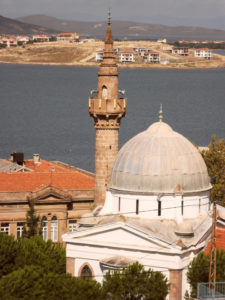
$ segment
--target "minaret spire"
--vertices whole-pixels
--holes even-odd
[[[111,25],[111,12],[109,7],[108,16],[108,25]]]
[[[162,122],[163,121],[163,117],[162,104],[160,104],[159,118],[159,122]]]
[[[118,85],[118,69],[114,53],[113,42],[111,27],[111,13],[109,8],[108,18],[103,60],[100,66],[98,74],[98,80],[97,95],[94,95],[89,98],[89,113],[93,118],[96,131],[95,170],[95,204],[100,205],[104,204],[107,185],[109,184],[109,180],[112,164],[118,152],[118,142],[120,123],[121,118],[125,116],[126,112],[126,100],[123,96],[119,96]]]

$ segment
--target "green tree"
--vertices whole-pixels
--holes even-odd
[[[205,254],[204,252],[200,252],[192,261],[189,265],[188,267],[187,276],[188,281],[191,286],[191,297],[195,298],[197,295],[197,284],[201,282],[208,282],[209,274],[209,269],[210,259],[209,255]],[[216,261],[216,281],[219,282],[224,282],[225,280],[225,251],[222,249],[217,249],[216,256],[217,260]]]
[[[66,272],[66,263],[65,250],[62,246],[58,244],[54,244],[51,240],[44,241],[41,236],[35,236],[28,239],[21,239],[17,241],[18,245],[18,251],[17,256],[15,262],[17,269],[25,267],[27,265],[34,265],[42,268],[46,273],[51,272],[55,273],[62,274]]]
[[[221,200],[221,205],[225,206],[225,140],[221,139],[217,140],[215,135],[213,135],[208,150],[204,150],[201,152],[202,154],[208,169],[208,172],[212,179],[212,183],[213,187],[211,191],[211,201],[216,201]]]
[[[74,278],[68,274],[64,274],[46,273],[42,268],[34,266],[25,266],[25,268],[17,270],[11,273],[4,277],[0,281],[0,299],[3,300],[37,300],[35,299],[42,300],[46,299],[51,300],[90,300],[101,299],[101,288],[100,284],[93,280],[89,279]]]
[[[46,242],[43,240],[41,236],[36,236],[29,239],[24,239],[14,240],[13,236],[9,236],[1,232],[0,237],[0,278],[4,275],[6,275],[16,270],[25,268],[27,266],[33,266],[37,267],[42,268],[43,272],[47,273],[51,272],[57,274],[65,274],[66,270],[66,263],[65,250],[60,244],[55,244],[50,240]]]
[[[40,217],[36,215],[35,207],[34,206],[34,202],[33,200],[29,200],[28,202],[29,206],[29,210],[27,211],[26,218],[26,226],[24,226],[23,235],[23,237],[29,238],[33,236],[38,235],[41,233],[40,230],[39,221],[40,223]]]
[[[108,272],[104,277],[102,289],[103,289],[103,299],[116,300],[134,300],[138,299],[155,300],[163,300],[168,293],[169,288],[169,284],[166,277],[160,272],[151,270],[152,269],[146,270],[143,268],[145,267],[137,262],[122,270],[116,270],[112,273]]]
[[[0,278],[4,275],[8,274],[13,271],[14,271],[15,267],[15,260],[17,256],[18,250],[18,246],[13,236],[8,236],[8,235],[4,233],[0,233]]]

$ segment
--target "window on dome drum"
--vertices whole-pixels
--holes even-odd
[[[162,201],[158,200],[158,216],[161,216],[161,202]]]
[[[118,210],[120,213],[121,205],[121,199],[122,198],[118,197]]]
[[[139,200],[137,198],[136,203],[136,215],[140,214],[139,213]]]
[[[41,223],[42,229],[42,236],[44,241],[47,241],[48,239],[48,221],[46,217],[44,216],[42,219]]]
[[[58,240],[58,221],[56,216],[54,216],[51,221],[51,239],[53,242],[57,242]]]
[[[23,234],[23,231],[25,223],[21,222],[18,222],[17,225],[17,238],[21,238]]]
[[[185,201],[181,200],[181,214],[183,217],[184,209],[184,202]]]
[[[10,227],[9,223],[1,223],[1,230],[0,231],[6,233],[8,236],[10,231]]]
[[[82,268],[81,273],[81,277],[93,277],[91,269],[87,266],[89,265],[86,265]]]
[[[70,232],[74,232],[76,230],[76,226],[77,220],[69,220],[69,230]]]

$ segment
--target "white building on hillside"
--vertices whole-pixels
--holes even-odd
[[[198,48],[200,49],[196,49],[195,52],[195,57],[199,57],[204,58],[208,60],[210,60],[212,57],[212,51],[210,49],[206,48]]]
[[[134,57],[134,53],[132,52],[126,51],[128,52],[120,52],[120,57],[119,61],[122,62],[133,62],[135,61]]]
[[[146,267],[163,272],[168,278],[171,284],[170,291],[167,299],[174,300],[184,299],[185,291],[189,289],[186,277],[187,266],[193,258],[206,246],[211,228],[211,218],[209,214],[210,206],[209,194],[211,186],[205,163],[200,153],[193,144],[162,121],[162,117],[160,114],[160,121],[153,124],[146,130],[140,133],[127,142],[118,153],[114,162],[103,208],[99,207],[91,214],[83,216],[77,227],[76,232],[64,234],[63,240],[66,244],[67,270],[75,276],[81,276],[88,273],[100,282],[106,271],[125,266],[133,262],[138,261]]]

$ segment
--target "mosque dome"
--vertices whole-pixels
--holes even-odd
[[[194,145],[183,136],[173,130],[170,126],[163,122],[156,122],[146,130],[140,133],[127,142],[121,149],[116,156],[111,172],[111,189],[118,190],[122,192],[139,193],[172,193],[176,192],[189,193],[205,191],[210,189],[211,187],[206,165],[201,155]]]

